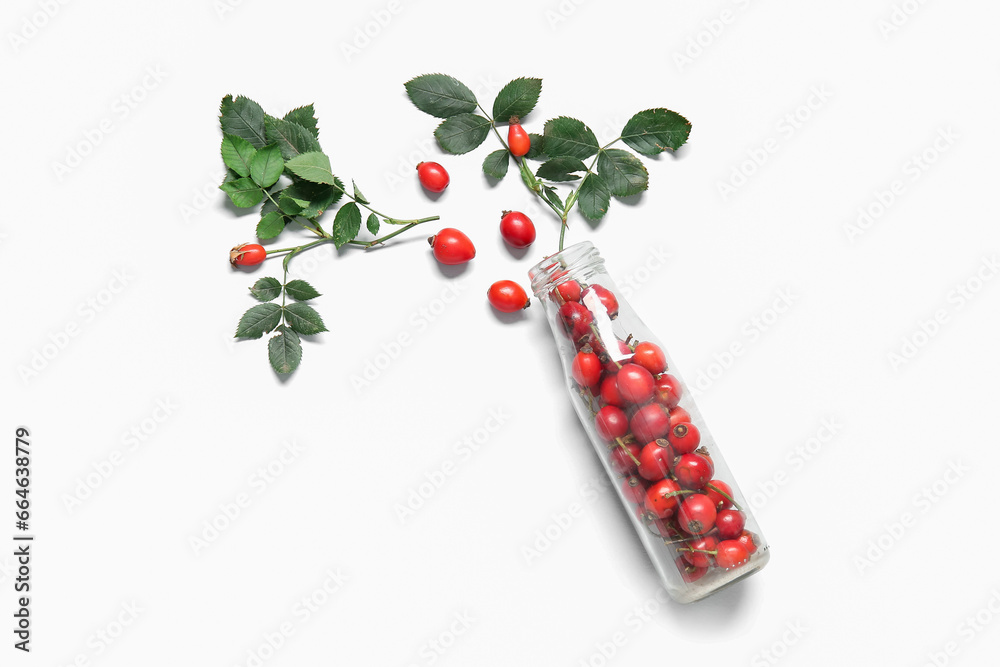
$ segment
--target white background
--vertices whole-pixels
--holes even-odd
[[[29,426],[33,434],[33,653],[12,650],[13,548],[0,550],[4,664],[203,665],[303,664],[455,665],[692,663],[821,665],[856,664],[981,664],[997,652],[1000,602],[994,493],[1000,284],[993,268],[1000,245],[995,197],[998,99],[997,6],[983,2],[575,2],[381,2],[9,2],[2,12],[6,203],[0,223],[0,277],[6,286],[2,429]],[[496,230],[500,210],[532,205],[516,176],[490,188],[478,166],[495,141],[466,156],[443,156],[428,140],[436,123],[404,98],[403,81],[436,70],[467,81],[488,108],[499,86],[518,75],[544,78],[541,102],[524,123],[533,132],[555,115],[579,116],[607,140],[638,110],[665,105],[693,121],[691,141],[676,155],[649,161],[650,191],[629,204],[616,203],[597,230],[574,213],[568,241],[595,241],[614,276],[633,281],[629,300],[670,350],[689,384],[705,377],[698,402],[772,545],[772,563],[749,581],[694,606],[662,602],[656,577],[611,493],[593,499],[583,488],[602,473],[571,408],[541,308],[504,322],[489,309],[482,292],[500,277],[525,281],[528,267],[556,247],[557,224],[538,208],[538,242],[520,259],[506,251]],[[351,249],[295,263],[324,296],[314,302],[331,330],[306,343],[301,370],[283,382],[268,367],[265,341],[231,342],[252,281],[279,268],[235,272],[226,261],[230,246],[253,239],[254,215],[236,215],[220,191],[218,101],[226,93],[249,95],[274,114],[314,101],[324,147],[341,177],[354,178],[377,206],[398,217],[436,215],[473,236],[479,254],[464,272],[442,272],[417,230],[375,253]],[[418,187],[412,165],[440,158],[453,175],[450,188],[435,202]],[[197,554],[189,541],[242,493],[252,502]],[[456,469],[413,515],[401,521],[396,508],[450,460]],[[412,341],[361,390],[351,383],[401,333]],[[2,473],[2,536],[13,532],[13,456],[3,456]],[[470,457],[460,443],[486,424],[492,410],[503,412],[504,424]],[[293,441],[300,450],[269,484],[254,476]],[[525,552],[545,529],[558,536],[529,562]],[[793,295],[792,307],[775,319],[770,309],[782,289]],[[89,477],[100,484],[71,509],[66,502]],[[293,631],[275,653],[265,641],[285,624]],[[551,528],[575,502],[584,508],[566,528]],[[330,571],[348,578],[333,594],[321,591]],[[307,616],[295,608],[309,595],[325,602]],[[881,213],[852,235],[861,208]],[[57,173],[74,152],[88,152],[68,173]],[[133,450],[124,439],[131,428],[147,432]],[[813,438],[808,462],[795,454]],[[448,289],[459,296],[441,310]]]

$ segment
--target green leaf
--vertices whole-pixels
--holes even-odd
[[[264,303],[252,307],[244,313],[239,322],[236,332],[235,337],[240,338],[261,338],[263,334],[272,330],[280,323],[282,307],[273,303]]]
[[[321,296],[317,290],[306,281],[299,279],[295,279],[288,282],[285,286],[286,293],[292,298],[298,301],[304,301]]]
[[[413,78],[405,84],[406,93],[415,106],[426,113],[441,118],[447,118],[460,114],[466,114],[475,110],[478,105],[474,93],[466,86],[454,78],[443,74],[428,74]]]
[[[298,176],[310,182],[330,185],[334,184],[334,176],[332,172],[328,156],[321,152],[315,151],[303,153],[290,159],[285,163],[285,167]]]
[[[503,179],[508,171],[510,155],[508,149],[502,149],[490,153],[483,162],[483,171],[489,176],[496,179]]]
[[[218,187],[228,194],[234,205],[241,208],[247,208],[255,206],[261,202],[264,197],[264,193],[251,179],[243,177],[232,181],[225,182]]]
[[[267,143],[276,143],[280,149],[282,157],[287,160],[308,152],[321,152],[320,144],[308,129],[296,123],[268,116],[265,120]]]
[[[280,374],[287,374],[293,372],[300,364],[302,352],[299,335],[293,330],[283,325],[276,328],[277,334],[268,341],[268,358],[273,369]]]
[[[254,182],[263,188],[268,188],[277,181],[284,169],[284,164],[278,144],[271,144],[256,152],[250,165],[250,175]]]
[[[581,177],[572,173],[580,171],[586,171],[587,167],[581,160],[569,157],[556,157],[548,160],[541,165],[535,173],[540,178],[552,181],[570,181],[577,180]]]
[[[584,216],[593,221],[599,220],[606,214],[610,201],[610,192],[607,185],[601,176],[595,174],[591,174],[580,184],[577,200],[581,211]]]
[[[374,236],[377,236],[380,226],[380,222],[376,214],[372,213],[368,216],[366,223],[367,230]]]
[[[310,203],[306,200],[299,200],[289,195],[283,190],[277,198],[278,207],[281,213],[292,216],[300,214],[304,207]]]
[[[268,143],[265,130],[265,113],[258,103],[240,95],[234,100],[230,94],[223,98],[220,109],[220,122],[223,133],[237,136],[247,141],[255,148],[262,148]]]
[[[285,226],[285,219],[281,212],[275,211],[271,211],[262,216],[256,228],[256,236],[262,240],[270,239],[278,236]]]
[[[640,193],[648,188],[648,173],[642,161],[631,153],[621,149],[605,149],[600,152],[597,164],[599,173],[606,183],[611,194],[618,197],[630,196]]]
[[[229,134],[225,134],[221,146],[221,155],[227,167],[242,177],[246,177],[250,175],[250,163],[256,153],[256,149],[246,140],[238,136]]]
[[[448,118],[441,123],[435,131],[435,135],[441,148],[447,152],[454,154],[464,154],[476,148],[486,139],[491,126],[489,120],[479,115],[467,113]]]
[[[540,156],[544,155],[544,147],[543,143],[544,139],[542,135],[535,133],[529,133],[529,137],[531,141],[529,151],[524,157],[528,159],[534,159],[532,160],[540,159]]]
[[[270,277],[259,278],[250,289],[251,294],[258,300],[264,302],[270,301],[280,296],[282,288],[281,284],[276,278]]]
[[[573,157],[579,159],[585,159],[597,153],[599,146],[597,139],[592,130],[581,121],[567,117],[559,117],[546,122],[544,128],[544,142],[545,152],[551,157]]]
[[[318,312],[306,303],[293,303],[284,307],[286,321],[293,330],[298,333],[304,335],[310,335],[322,332],[327,330]]]
[[[223,183],[231,182],[239,179],[240,175],[227,166],[226,170],[226,174],[223,180]]]
[[[361,215],[360,210],[355,202],[349,202],[338,210],[333,225],[332,234],[335,246],[339,248],[355,238],[360,230],[361,222]]]
[[[493,119],[498,122],[507,122],[510,118],[515,116],[522,118],[530,113],[537,103],[542,85],[542,80],[538,78],[518,78],[505,85],[498,94],[493,105]]]
[[[643,155],[655,155],[667,149],[675,150],[686,142],[691,130],[691,124],[686,118],[665,108],[656,108],[639,112],[627,122],[621,134],[621,138],[627,145]]]
[[[543,197],[557,208],[564,211],[565,206],[555,189],[549,186],[543,186]]]
[[[294,123],[308,130],[313,137],[318,139],[318,122],[315,113],[313,104],[309,104],[289,111],[283,118],[283,120]]]
[[[301,207],[298,214],[308,218],[315,218],[332,206],[342,197],[344,185],[339,179],[334,177],[334,185],[326,185],[297,180],[282,191],[289,198]]]
[[[356,184],[352,178],[352,183],[354,194],[354,199],[363,204],[368,204],[370,203],[368,199],[364,197],[364,196],[359,189]]]

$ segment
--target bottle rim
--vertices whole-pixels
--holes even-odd
[[[540,297],[562,283],[573,279],[582,272],[593,270],[603,265],[604,261],[599,252],[590,241],[584,241],[575,244],[543,260],[531,268],[528,273],[531,283],[531,288],[536,297]]]

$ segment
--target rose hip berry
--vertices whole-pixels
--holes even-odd
[[[260,244],[244,243],[231,249],[230,254],[230,263],[234,266],[251,266],[261,264],[266,258],[267,251]]]
[[[675,457],[669,446],[663,439],[646,444],[642,449],[638,457],[639,462],[638,472],[641,477],[651,481],[658,481],[667,477],[672,463]]]
[[[690,564],[682,557],[678,557],[675,562],[683,580],[688,583],[692,583],[700,579],[707,573],[708,569],[707,567],[697,567]]]
[[[750,531],[744,530],[741,535],[737,539],[737,541],[744,546],[750,555],[754,554],[758,549],[756,535]]]
[[[593,314],[584,306],[580,303],[571,301],[564,304],[560,307],[559,312],[560,319],[563,329],[570,338],[576,339],[589,332],[590,325],[593,321]]]
[[[674,464],[673,473],[680,485],[689,489],[702,489],[714,474],[714,467],[708,458],[694,453],[681,455]]]
[[[416,167],[421,185],[430,192],[439,193],[443,191],[449,184],[450,178],[448,173],[443,166],[436,162],[420,162]]]
[[[601,384],[600,391],[600,398],[605,404],[620,407],[625,406],[625,401],[618,390],[617,375],[613,374],[605,377]]]
[[[516,157],[520,157],[528,153],[531,147],[530,135],[524,130],[519,121],[519,117],[514,116],[509,119],[508,138],[508,144],[511,154]]]
[[[691,423],[691,417],[687,410],[677,407],[678,408],[671,409],[669,414],[670,422],[670,427],[672,428],[680,423]]]
[[[717,512],[716,525],[718,532],[720,538],[725,540],[738,539],[744,530],[745,522],[745,516],[739,510],[731,509],[726,509]]]
[[[666,373],[656,378],[655,389],[655,395],[658,402],[670,409],[674,409],[678,404],[683,391],[679,381],[676,377]]]
[[[609,455],[610,462],[613,468],[618,474],[625,475],[633,475],[637,470],[637,465],[635,460],[639,458],[640,448],[634,444],[628,444],[623,447],[621,446],[615,448]]]
[[[669,429],[669,418],[666,410],[656,402],[642,407],[634,414],[630,422],[631,429],[637,440],[641,442],[650,442],[664,437]]]
[[[488,299],[491,305],[498,310],[505,313],[510,313],[525,309],[530,306],[530,301],[524,289],[516,282],[509,280],[503,280],[495,282],[489,289],[487,293]]]
[[[749,553],[745,546],[738,540],[723,540],[717,545],[716,562],[717,566],[727,570],[736,568],[746,563],[749,559]]]
[[[580,352],[575,356],[571,366],[571,373],[574,380],[582,387],[594,387],[600,380],[602,372],[602,364],[598,356],[591,352]]]
[[[693,535],[700,535],[708,532],[713,528],[716,518],[716,511],[710,499],[703,494],[693,494],[688,496],[680,505],[678,509],[678,523],[683,530]]]
[[[536,230],[530,218],[523,213],[516,211],[503,211],[500,226],[500,233],[505,242],[515,248],[525,248],[531,245],[536,237]]]
[[[637,504],[642,503],[647,493],[645,485],[642,480],[634,476],[629,476],[622,482],[621,489],[628,500]]]
[[[713,536],[706,536],[691,541],[687,543],[687,548],[693,550],[682,552],[682,557],[690,564],[697,567],[708,567],[713,564],[714,555],[706,552],[716,550],[719,540]]]
[[[720,480],[714,479],[708,482],[705,486],[704,491],[713,502],[718,510],[722,510],[731,506],[732,490],[728,484]]]
[[[665,479],[652,484],[646,493],[645,498],[645,504],[646,508],[660,518],[665,519],[671,516],[678,507],[680,495],[680,488],[677,483],[670,479]]]
[[[475,248],[469,237],[455,228],[444,228],[436,235],[428,238],[428,242],[432,248],[435,259],[444,265],[457,265],[465,263],[474,258],[476,254]]]
[[[653,343],[646,341],[638,344],[635,348],[633,355],[632,362],[641,365],[653,375],[658,375],[666,370],[666,360],[665,355],[660,347]]]
[[[642,366],[632,363],[625,363],[617,373],[617,382],[618,390],[622,398],[631,403],[639,405],[645,403],[652,397],[654,390],[654,380],[652,375]]]
[[[667,439],[678,454],[685,454],[694,452],[698,447],[700,443],[700,434],[697,428],[693,424],[687,423],[682,423],[676,425],[671,428],[667,435]]]
[[[618,438],[625,436],[628,431],[628,420],[625,414],[620,408],[613,406],[605,406],[599,411],[595,417],[595,425],[599,435],[605,440],[609,442],[613,441]]]
[[[595,284],[590,286],[584,293],[584,298],[589,291],[595,294],[604,306],[610,318],[613,319],[617,317],[619,310],[619,305],[617,299],[613,293],[609,290],[600,285]]]
[[[561,298],[566,302],[573,301],[579,301],[581,297],[582,291],[580,284],[574,280],[570,280],[560,284],[555,288]]]

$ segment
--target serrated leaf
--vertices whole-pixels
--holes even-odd
[[[489,176],[496,179],[503,179],[507,173],[509,166],[509,161],[510,155],[508,149],[501,149],[488,154],[483,163],[483,171]]]
[[[543,196],[558,209],[563,210],[565,207],[563,202],[554,188],[547,186],[543,186]]]
[[[297,214],[307,218],[315,218],[334,205],[342,197],[344,185],[339,179],[335,177],[333,186],[299,180],[294,182],[282,191],[296,203],[302,207]]]
[[[231,169],[231,168],[226,167],[226,174],[224,178],[222,184],[237,180],[242,177]]]
[[[250,164],[257,151],[250,143],[241,137],[229,134],[224,134],[221,149],[221,154],[224,161],[228,168],[242,177],[246,177],[250,175]]]
[[[623,197],[638,194],[648,188],[648,173],[645,164],[630,152],[620,149],[605,149],[600,152],[597,164],[599,173],[606,183],[611,194],[618,197]]]
[[[264,194],[262,190],[249,178],[242,177],[235,180],[226,182],[219,186],[230,198],[235,206],[242,208],[247,208],[255,206],[263,200]]]
[[[540,157],[544,155],[544,138],[542,135],[535,133],[529,133],[529,137],[531,141],[529,151],[524,156],[525,158],[535,160],[540,159]]]
[[[435,136],[442,149],[453,154],[464,154],[478,147],[486,139],[491,126],[489,120],[476,114],[466,113],[450,117],[443,121],[435,131]]]
[[[321,152],[320,144],[314,135],[306,128],[294,122],[267,116],[265,121],[267,142],[277,144],[284,159],[289,160],[299,155],[310,152]]]
[[[305,281],[300,279],[295,279],[288,282],[285,286],[286,293],[292,298],[298,301],[304,301],[321,296],[312,285]]]
[[[283,120],[294,123],[307,129],[313,137],[318,139],[318,122],[315,113],[313,104],[309,104],[289,111],[283,118]]]
[[[332,234],[335,246],[339,248],[355,238],[360,230],[361,222],[361,215],[360,210],[354,202],[349,202],[338,210],[333,225]]]
[[[570,181],[577,180],[581,177],[572,172],[582,171],[586,171],[587,167],[581,160],[569,157],[555,157],[548,160],[538,167],[536,174],[537,177],[552,181]]]
[[[311,335],[322,332],[327,330],[318,312],[306,303],[293,303],[284,307],[285,316],[285,320],[294,331],[303,335]]]
[[[334,184],[334,176],[332,172],[328,156],[321,152],[314,151],[301,154],[289,159],[284,166],[297,176],[313,183],[325,184],[330,185]]]
[[[244,313],[238,324],[235,337],[240,338],[261,338],[263,334],[272,330],[280,323],[281,319],[282,308],[278,305],[273,303],[264,303],[252,307]]]
[[[276,200],[281,213],[292,216],[300,214],[304,207],[310,203],[306,200],[299,200],[289,195],[283,190]]]
[[[352,178],[352,183],[354,194],[354,199],[359,202],[363,204],[369,204],[369,201],[361,192]]]
[[[234,100],[230,94],[223,98],[220,108],[220,122],[223,133],[238,136],[249,142],[255,148],[263,148],[267,143],[265,125],[265,113],[258,103],[240,95]]]
[[[257,151],[250,164],[250,176],[261,188],[268,188],[277,181],[284,169],[284,164],[279,147],[275,144],[271,144]]]
[[[498,122],[508,122],[511,117],[515,116],[522,118],[530,113],[537,103],[542,85],[542,80],[538,78],[517,78],[505,85],[500,91],[494,101],[493,108],[493,119]]]
[[[277,334],[268,341],[268,358],[273,369],[280,374],[287,374],[293,372],[300,364],[302,352],[299,335],[293,330],[283,325],[276,328]]]
[[[271,211],[262,216],[256,228],[256,235],[259,239],[264,240],[273,238],[279,235],[284,228],[285,224],[285,219],[281,212],[275,211]]]
[[[368,216],[366,223],[367,230],[374,236],[377,236],[380,226],[380,222],[376,214],[372,213]]]
[[[579,159],[585,159],[597,153],[599,145],[595,135],[589,127],[579,120],[567,117],[559,117],[546,122],[544,128],[544,145],[546,154],[552,157],[573,157]]]
[[[441,118],[447,118],[460,114],[466,114],[475,110],[478,105],[474,94],[469,88],[453,77],[442,74],[428,74],[413,78],[404,85],[408,96],[415,106],[426,113]]]
[[[639,112],[628,121],[623,129],[621,138],[627,145],[643,155],[655,155],[667,149],[675,150],[686,142],[691,130],[691,123],[679,114],[664,108],[656,108]]]
[[[264,277],[259,279],[249,288],[252,295],[258,300],[264,302],[270,301],[280,296],[282,289],[281,283],[276,278],[270,277]]]
[[[610,201],[610,192],[602,177],[596,174],[590,174],[581,184],[578,192],[577,201],[582,214],[589,219],[595,221],[599,220],[606,214]]]

